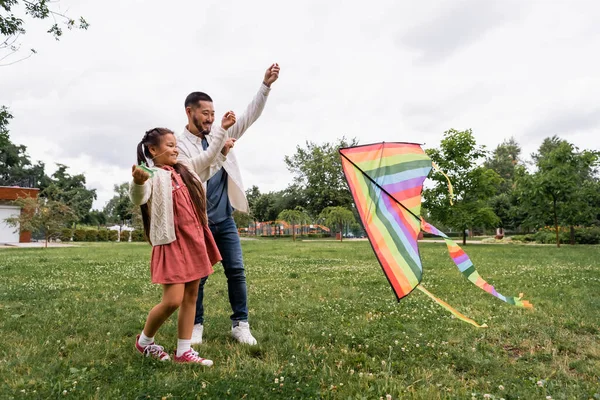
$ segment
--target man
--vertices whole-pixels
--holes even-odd
[[[237,118],[236,124],[228,130],[228,138],[215,164],[211,165],[201,176],[209,176],[206,192],[207,198],[207,209],[210,228],[223,259],[222,263],[228,284],[229,299],[232,310],[232,337],[240,343],[256,345],[257,341],[251,333],[248,318],[247,293],[246,281],[240,240],[237,228],[232,216],[234,210],[248,213],[249,209],[238,164],[232,149],[233,145],[259,117],[265,105],[271,86],[278,78],[280,69],[277,63],[267,69],[260,89],[243,114]],[[214,120],[214,111],[212,99],[207,94],[200,92],[193,92],[185,99],[185,108],[188,120],[188,124],[178,140],[178,148],[182,159],[200,156],[211,144],[210,130]],[[204,315],[203,300],[204,288],[207,278],[203,278],[200,284],[197,301],[192,344],[202,344]]]

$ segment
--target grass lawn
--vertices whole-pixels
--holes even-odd
[[[488,245],[467,246],[467,251],[483,276],[506,296],[523,292],[536,308],[532,311],[506,305],[465,280],[452,263],[443,244],[420,243],[425,272],[423,283],[429,290],[480,323],[488,323],[489,329],[478,329],[457,320],[418,291],[397,303],[368,242],[301,242],[262,240],[243,242],[249,288],[250,322],[260,346],[249,348],[231,341],[226,283],[220,265],[206,285],[205,343],[197,348],[202,355],[215,361],[213,369],[143,359],[134,349],[134,336],[140,332],[149,309],[160,300],[161,288],[149,283],[150,246],[143,244],[102,244],[60,249],[0,249],[0,398],[161,399],[165,398],[264,399],[378,399],[389,394],[395,399],[482,398],[508,399],[600,399],[600,247]],[[176,320],[173,316],[156,337],[171,353],[176,345]]]

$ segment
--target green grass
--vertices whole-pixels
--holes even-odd
[[[495,399],[600,399],[600,247],[467,246],[467,251],[483,276],[507,296],[521,293],[537,307],[532,311],[512,307],[481,291],[461,276],[449,259],[445,245],[426,243],[420,245],[425,271],[423,284],[431,291],[480,323],[488,323],[489,329],[477,329],[454,318],[418,291],[397,303],[367,242],[300,242],[263,240],[243,242],[248,277],[251,324],[260,346],[251,348],[233,343],[229,337],[230,327],[226,285],[220,266],[207,284],[205,343],[198,348],[201,354],[216,361],[213,369],[164,363],[142,358],[133,349],[134,337],[140,332],[149,309],[160,300],[161,288],[149,283],[150,247],[144,244],[102,244],[62,249],[16,249],[0,250],[0,398],[159,399],[163,398],[266,399],[378,399],[389,394],[395,399],[484,398],[486,394]],[[176,344],[176,319],[171,318],[156,337],[171,352]]]

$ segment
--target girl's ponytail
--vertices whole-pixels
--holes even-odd
[[[150,244],[150,211],[147,203],[140,206],[143,226],[146,239]],[[147,143],[144,142],[148,140],[148,131],[142,140],[137,147],[137,164],[139,165],[143,162],[147,162],[146,156],[143,149],[147,149]]]

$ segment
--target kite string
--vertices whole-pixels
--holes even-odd
[[[447,180],[450,197],[450,204],[453,205],[453,196],[454,196],[453,192],[453,188],[450,180],[446,173],[445,173],[438,167],[436,163],[432,161],[432,165],[435,170],[443,175],[446,179]]]

